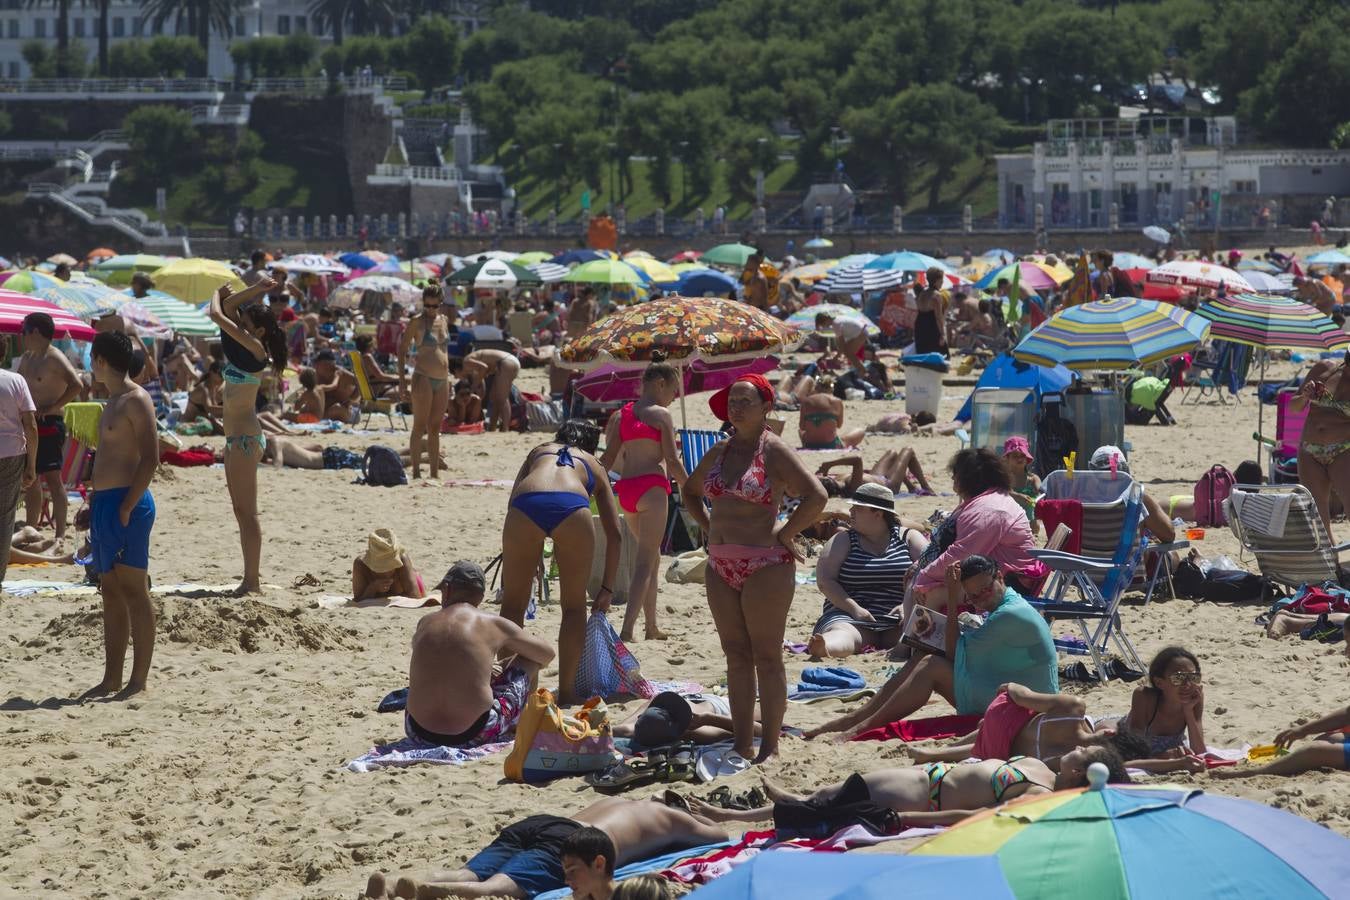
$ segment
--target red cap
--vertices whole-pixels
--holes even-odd
[[[743,383],[751,384],[756,388],[764,402],[772,402],[774,398],[774,391],[768,380],[761,374],[755,374],[741,375],[731,384],[713,394],[709,401],[709,408],[720,421],[728,421],[728,399],[730,391],[736,384]]]

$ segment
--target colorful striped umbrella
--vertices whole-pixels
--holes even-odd
[[[1036,795],[973,816],[914,849],[913,856],[994,856],[1017,900],[1047,900],[1070,897],[1090,897],[1096,900],[1174,897],[1256,897],[1288,899],[1344,897],[1350,878],[1350,840],[1306,819],[1248,800],[1211,794],[1179,786],[1116,785]]]
[[[864,266],[839,267],[834,270],[823,280],[817,283],[816,289],[825,293],[856,294],[885,290],[902,284],[910,280],[908,272],[902,269],[875,269]]]
[[[1174,260],[1150,271],[1146,277],[1149,283],[1176,284],[1217,289],[1222,287],[1229,291],[1252,292],[1252,286],[1241,274],[1224,266],[1206,262],[1191,260]]]
[[[44,288],[32,292],[32,296],[58,306],[83,319],[89,319],[96,315],[100,309],[106,306],[106,300],[109,295],[118,295],[116,291],[98,282],[72,282]]]
[[[120,293],[113,293],[121,302],[116,304],[110,303],[106,304],[101,311],[110,311],[115,313],[141,337],[148,337],[158,339],[168,339],[174,331],[158,317],[141,305],[140,301],[128,298]],[[168,298],[175,303],[182,304],[173,298]]]
[[[865,325],[869,335],[875,337],[881,335],[881,329],[860,310],[843,304],[826,303],[802,308],[784,320],[792,327],[809,333],[816,330],[816,316],[821,313],[829,314],[835,319],[851,319]]]
[[[159,320],[163,325],[180,334],[191,336],[215,336],[219,334],[219,327],[211,320],[207,314],[169,294],[158,290],[152,290],[143,298],[128,298],[127,302],[136,304]]]
[[[1060,364],[1076,370],[1121,369],[1150,364],[1194,348],[1209,333],[1208,321],[1178,307],[1134,298],[1110,298],[1062,309],[1024,338],[1014,350],[1014,357],[1024,362],[1049,366]]]
[[[70,283],[57,278],[51,274],[29,269],[0,272],[0,283],[5,289],[18,292],[32,294],[40,290],[62,287]]]
[[[566,266],[559,265],[546,261],[542,261],[526,265],[529,270],[538,276],[543,283],[548,284],[560,282],[568,275],[569,271]]]
[[[23,319],[30,313],[39,312],[48,313],[54,320],[56,337],[68,337],[78,340],[92,340],[95,333],[91,326],[77,318],[71,313],[55,305],[26,294],[0,288],[0,333],[17,334],[21,332]]]
[[[103,260],[90,268],[90,274],[101,281],[116,286],[129,286],[132,276],[137,272],[152,272],[168,264],[170,260],[162,256],[147,254],[122,254]]]
[[[1211,337],[1265,349],[1278,349],[1327,351],[1340,349],[1350,345],[1350,335],[1343,331],[1329,318],[1307,304],[1290,298],[1259,294],[1240,294],[1209,300],[1197,310],[1198,315],[1212,322]]]
[[[988,272],[975,285],[981,290],[994,287],[1000,279],[1013,280],[1014,268],[1019,272],[1021,286],[1033,291],[1050,290],[1072,277],[1072,271],[1065,269],[1062,273],[1054,267],[1036,261],[1023,260]]]

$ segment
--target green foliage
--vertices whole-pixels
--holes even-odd
[[[318,40],[308,33],[296,33],[285,37],[262,37],[232,43],[229,49],[230,55],[237,65],[246,66],[252,77],[291,77],[303,75],[318,55]]]
[[[71,41],[67,47],[62,49],[44,40],[34,40],[26,41],[21,48],[21,54],[28,65],[34,78],[82,78],[88,73],[87,52],[79,41]]]
[[[127,132],[134,162],[133,170],[137,180],[150,182],[162,187],[163,181],[176,174],[192,171],[197,161],[200,137],[188,111],[170,106],[141,106],[129,113],[123,121],[123,129]]]
[[[148,78],[163,75],[170,77],[181,77],[205,65],[205,55],[197,41],[188,37],[158,36],[149,41],[138,40],[122,41],[111,46],[109,52],[109,74],[116,78]]]
[[[438,83],[444,83],[459,67],[459,51],[458,30],[449,20],[441,16],[428,16],[420,19],[402,41],[405,48],[405,58],[402,65],[416,76],[416,80],[427,96]]]
[[[1278,135],[1282,141],[1311,146],[1330,146],[1350,104],[1350,34],[1343,29],[1309,29],[1302,32],[1276,65],[1266,70],[1255,88],[1243,94],[1240,107],[1241,113],[1268,135]]]

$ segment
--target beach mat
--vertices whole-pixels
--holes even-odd
[[[3,588],[5,592],[17,597],[32,596],[98,596],[98,588],[94,585],[72,582],[29,579],[5,580]],[[174,595],[189,598],[198,598],[231,596],[238,584],[213,585],[194,583],[178,583],[167,585],[155,585],[149,593],[156,596]],[[282,590],[278,585],[263,585],[268,590]]]
[[[439,600],[434,597],[418,598],[399,596],[383,598],[370,598],[355,602],[350,595],[321,595],[315,602],[320,609],[329,610],[344,608],[385,608],[418,609],[439,605]]]
[[[368,772],[383,768],[404,767],[421,764],[438,765],[459,765],[507,750],[513,746],[514,741],[491,743],[471,748],[461,748],[429,745],[423,742],[405,739],[392,744],[374,747],[365,754],[347,763],[346,768],[353,772]]]
[[[940,716],[900,720],[859,733],[850,740],[857,741],[880,741],[899,740],[905,742],[942,739],[966,735],[979,726],[982,715],[945,715]]]

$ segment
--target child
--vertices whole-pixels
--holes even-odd
[[[612,840],[605,831],[594,827],[583,827],[576,830],[563,841],[559,855],[564,879],[576,900],[609,900],[614,888],[613,876],[615,867],[616,849]]]
[[[319,387],[316,372],[311,367],[300,368],[298,375],[302,390],[293,402],[293,411],[285,415],[286,420],[304,423],[315,423],[322,420],[325,408],[324,391]]]
[[[1035,508],[1036,498],[1041,494],[1039,477],[1028,469],[1034,459],[1031,454],[1027,438],[1020,436],[1012,436],[1005,441],[1003,449],[1003,462],[1010,475],[1011,487],[1011,495],[1025,510],[1033,528],[1033,533],[1039,533],[1039,528],[1035,516]]]
[[[1350,725],[1350,706],[1305,724],[1293,726],[1279,733],[1273,741],[1277,747],[1286,748],[1302,737],[1317,736],[1315,740],[1264,766],[1211,770],[1210,777],[1225,778],[1239,778],[1260,775],[1294,775],[1318,768],[1327,768],[1350,771],[1350,741],[1346,732]],[[1350,618],[1342,626],[1346,642],[1344,653],[1350,658]]]
[[[1165,648],[1155,656],[1149,666],[1147,683],[1134,689],[1130,714],[1120,722],[1120,727],[1143,737],[1148,742],[1152,757],[1159,757],[1188,745],[1190,754],[1203,755],[1206,751],[1202,723],[1204,703],[1201,669],[1197,658],[1189,650],[1174,646]]]

